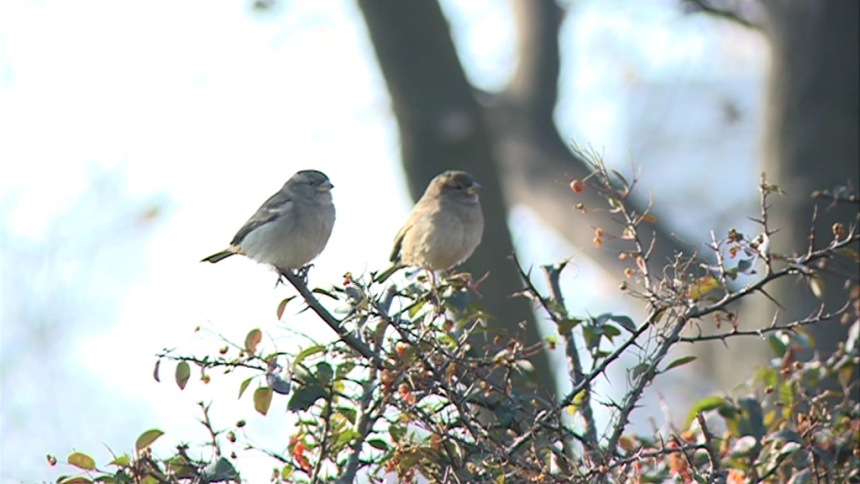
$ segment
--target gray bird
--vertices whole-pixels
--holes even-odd
[[[331,194],[332,184],[324,173],[316,170],[301,170],[291,177],[280,190],[266,201],[235,235],[228,248],[201,260],[215,263],[235,254],[242,254],[258,262],[270,264],[283,271],[302,268],[322,252],[331,234],[335,220],[335,210]]]
[[[377,277],[376,281],[384,281],[395,271],[405,266],[419,267],[431,271],[448,270],[464,262],[474,251],[481,241],[484,223],[478,195],[483,188],[471,175],[463,171],[446,171],[433,179],[411,212],[406,222],[396,235],[390,260],[394,265]]]

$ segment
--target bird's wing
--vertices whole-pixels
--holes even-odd
[[[394,245],[390,255],[389,260],[394,263],[398,263],[401,258],[401,252],[403,240],[411,225],[408,220],[399,230],[395,237],[394,241]]]
[[[247,235],[256,229],[275,220],[291,211],[293,206],[293,199],[291,195],[282,191],[279,191],[267,200],[257,211],[238,231],[231,242],[231,246],[238,246]]]

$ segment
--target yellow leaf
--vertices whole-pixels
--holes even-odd
[[[260,387],[255,390],[253,398],[255,410],[256,410],[261,414],[265,416],[266,415],[271,404],[273,392],[272,389],[265,387]]]
[[[696,299],[721,286],[717,278],[711,274],[698,278],[691,285],[687,296],[692,299]]]
[[[175,380],[180,389],[184,389],[190,377],[190,368],[189,364],[185,361],[180,361],[177,365],[175,373]]]
[[[138,452],[145,448],[149,447],[153,442],[163,435],[164,432],[158,429],[151,429],[144,432],[137,438],[136,442],[135,447]]]
[[[81,469],[86,470],[94,470],[96,465],[94,459],[87,455],[83,453],[79,452],[74,452],[67,457],[67,462],[72,465]]]

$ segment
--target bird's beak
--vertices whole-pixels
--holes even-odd
[[[467,193],[470,195],[476,195],[482,192],[483,188],[484,187],[480,184],[474,181],[473,185],[466,189]]]
[[[334,186],[330,181],[327,181],[323,183],[318,187],[318,191],[323,192],[327,192],[331,190]]]

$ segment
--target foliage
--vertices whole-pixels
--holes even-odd
[[[844,482],[860,479],[860,417],[857,338],[860,308],[856,220],[834,225],[824,237],[813,222],[805,250],[797,254],[771,254],[770,241],[778,232],[768,222],[769,203],[782,192],[761,177],[760,233],[752,237],[732,229],[723,239],[712,234],[705,255],[680,253],[666,265],[649,257],[657,241],[645,230],[655,217],[629,209],[628,200],[638,183],[608,169],[593,155],[592,176],[570,183],[574,193],[595,189],[607,202],[606,207],[576,206],[583,213],[606,209],[619,224],[616,232],[597,227],[593,243],[630,262],[619,289],[645,304],[645,317],[638,322],[622,314],[569,315],[560,292],[559,277],[566,263],[541,268],[551,290],[544,295],[533,285],[533,274],[518,265],[524,285],[518,296],[528,298],[557,325],[559,335],[530,345],[517,335],[494,331],[491,317],[474,298],[482,283],[465,273],[430,279],[421,271],[403,288],[346,273],[342,284],[312,291],[294,272],[281,275],[297,289],[301,300],[337,333],[339,339],[326,345],[310,342],[295,352],[280,352],[263,344],[261,330],[252,330],[241,344],[229,343],[213,354],[200,357],[167,350],[157,356],[156,380],[163,361],[175,362],[175,382],[183,389],[195,368],[207,382],[216,371],[248,373],[238,390],[240,397],[254,384],[252,404],[264,416],[274,402],[284,402],[295,417],[295,430],[281,451],[259,448],[240,423],[218,431],[208,419],[208,406],[201,406],[215,456],[209,463],[190,458],[182,444],[171,457],[157,458],[147,449],[162,432],[153,430],[139,437],[133,456],[121,455],[101,469],[87,455],[75,452],[65,460],[85,473],[57,482],[213,482],[241,480],[230,460],[221,455],[221,436],[274,458],[273,482],[354,482],[357,476],[374,483],[394,474],[400,482],[416,482],[420,475],[432,482],[666,482]],[[756,371],[740,394],[708,397],[692,405],[682,428],[640,436],[628,430],[632,413],[641,403],[643,393],[657,378],[694,360],[690,356],[669,360],[670,349],[691,344],[725,344],[742,337],[766,337],[775,356],[768,365]],[[845,290],[846,305],[758,328],[740,319],[735,303],[750,297],[768,297],[766,287],[783,278],[801,278],[815,291]],[[565,351],[572,391],[555,399],[534,386],[530,357],[543,350]],[[797,352],[816,347],[806,327],[815,324],[852,324],[854,338],[832,354],[801,361]],[[620,364],[620,355],[633,355],[638,363],[627,371],[627,390],[619,402],[595,397],[594,382]],[[604,433],[595,428],[595,406],[606,405],[611,411],[611,423]],[[345,317],[336,319],[321,301],[335,302],[347,308]],[[823,278],[841,280],[843,288],[824,289]],[[295,296],[286,299],[275,309],[280,318]]]

